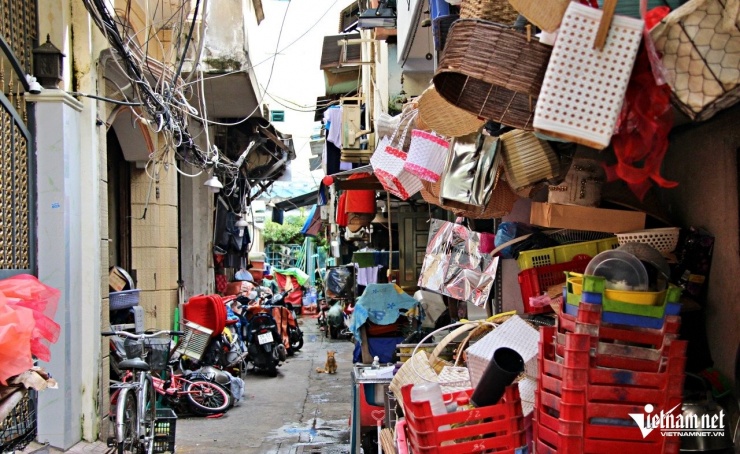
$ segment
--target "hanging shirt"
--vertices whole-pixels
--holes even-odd
[[[377,280],[378,273],[382,266],[377,266],[358,268],[356,264],[357,284],[361,286],[366,286],[370,284],[374,284],[378,283],[378,278]]]
[[[324,113],[324,119],[327,130],[326,140],[332,143],[337,147],[341,149],[342,145],[342,107],[329,107]]]

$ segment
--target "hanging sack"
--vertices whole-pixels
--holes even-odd
[[[375,153],[371,156],[370,161],[376,176],[386,191],[398,197],[403,200],[407,200],[411,196],[420,191],[421,185],[419,178],[405,170],[404,167],[407,157],[407,153],[402,148],[407,136],[409,129],[413,127],[413,119],[409,118],[406,122],[402,118],[401,125],[394,133],[389,142],[389,144],[382,149],[376,149]],[[408,116],[416,116],[416,110],[415,110]],[[400,128],[403,131],[399,134]]]
[[[435,132],[447,137],[457,137],[469,134],[480,130],[486,121],[452,104],[446,100],[438,93],[433,84],[422,93],[418,100],[418,120]]]
[[[657,50],[661,55],[668,82],[672,89],[674,104],[694,121],[702,121],[710,118],[718,112],[731,106],[740,101],[740,11],[737,0],[692,0],[681,7],[673,11],[649,32]]]
[[[443,54],[433,80],[437,92],[450,103],[471,113],[476,116],[519,129],[532,130],[532,119],[536,102],[551,53],[551,47],[534,40],[527,34],[499,24],[474,19],[458,19],[450,30]]]
[[[552,185],[548,187],[548,203],[570,205],[575,205],[595,207],[599,205],[601,198],[602,186],[606,177],[605,172],[599,161],[593,159],[581,158],[574,158],[570,168],[563,182],[557,185]]]
[[[412,132],[412,138],[407,158],[403,169],[423,180],[433,182],[438,181],[443,170],[449,146],[449,142],[436,134],[415,129]]]
[[[559,161],[556,154],[548,142],[539,138],[529,131],[513,130],[501,135],[500,139],[503,145],[502,150],[502,158],[507,180],[514,191],[518,192],[531,185],[555,177],[559,171]]]
[[[617,0],[606,0],[603,11],[574,2],[570,3],[563,19],[543,83],[534,118],[534,126],[536,130],[549,136],[576,142],[598,150],[607,147],[614,132],[642,35],[643,21],[623,16],[612,16]]]
[[[482,212],[487,204],[498,179],[500,165],[498,159],[499,140],[495,137],[475,133],[470,135],[453,139],[447,157],[444,168],[440,192],[440,204]]]

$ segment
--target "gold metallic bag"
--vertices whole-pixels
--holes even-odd
[[[499,142],[498,138],[475,133],[452,140],[445,164],[439,196],[441,205],[471,209],[479,211],[483,211],[490,198],[499,174],[498,156]]]

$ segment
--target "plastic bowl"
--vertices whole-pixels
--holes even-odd
[[[639,291],[647,291],[649,288],[649,279],[647,270],[642,262],[634,255],[627,252],[616,250],[607,250],[596,255],[589,263],[584,274],[594,276],[600,276],[606,278],[606,288],[614,290]]]

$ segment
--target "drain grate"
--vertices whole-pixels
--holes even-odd
[[[331,444],[310,444],[306,445],[302,445],[296,446],[295,454],[346,454],[350,452],[350,446],[345,444],[341,445]]]

